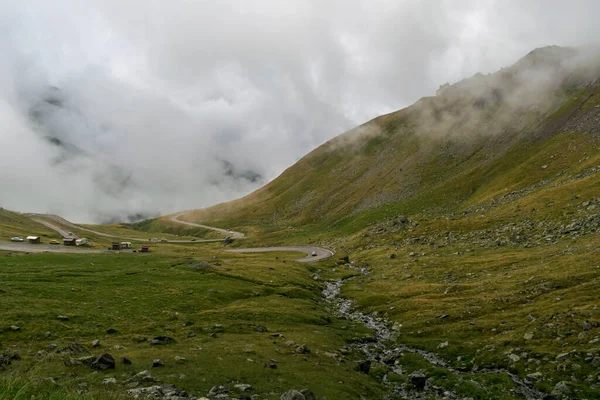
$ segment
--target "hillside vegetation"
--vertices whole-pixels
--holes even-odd
[[[262,226],[265,230],[312,225],[345,233],[359,230],[380,219],[398,214],[422,213],[440,215],[463,211],[511,192],[529,188],[559,174],[573,176],[593,166],[597,152],[598,116],[600,112],[600,63],[597,58],[569,49],[551,47],[535,50],[511,67],[486,76],[480,74],[453,85],[440,87],[437,96],[423,98],[414,105],[400,111],[379,117],[320,146],[269,184],[244,198],[186,215],[189,220],[208,222],[224,226]]]

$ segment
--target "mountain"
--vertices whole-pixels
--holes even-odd
[[[534,50],[511,66],[487,75],[479,74],[451,85],[442,85],[435,96],[422,98],[407,108],[379,117],[333,139],[311,152],[269,184],[240,199],[188,214],[188,218],[225,226],[260,226],[271,229],[307,225],[341,229],[351,232],[398,214],[415,214],[446,215],[466,212],[513,192],[525,191],[548,180],[577,187],[568,180],[598,162],[597,139],[600,132],[600,59],[596,50],[564,48],[552,46]]]

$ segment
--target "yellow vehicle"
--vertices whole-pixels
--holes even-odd
[[[49,244],[56,245],[60,244],[58,240],[54,239],[53,239],[51,240],[50,240]]]

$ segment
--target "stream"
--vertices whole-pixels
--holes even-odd
[[[324,282],[323,296],[329,305],[333,314],[363,325],[373,330],[374,334],[373,339],[365,342],[349,344],[347,347],[365,355],[372,365],[385,366],[387,371],[383,377],[383,382],[390,390],[389,400],[400,397],[407,397],[411,399],[428,399],[433,393],[437,398],[453,400],[466,400],[455,393],[446,389],[431,384],[429,379],[422,390],[416,390],[405,385],[393,382],[388,379],[389,373],[403,374],[402,368],[395,362],[405,353],[418,354],[431,364],[445,369],[449,372],[456,375],[495,374],[504,374],[512,380],[516,394],[527,400],[540,400],[545,398],[546,394],[534,388],[515,374],[501,368],[490,368],[466,371],[454,368],[446,361],[435,353],[397,343],[394,333],[389,327],[389,322],[381,316],[366,314],[354,309],[352,300],[341,298],[340,294],[343,283],[355,277]],[[359,268],[346,264],[352,269],[360,271],[362,275],[365,276],[369,274],[368,268]],[[476,385],[481,386],[480,384],[473,381]]]

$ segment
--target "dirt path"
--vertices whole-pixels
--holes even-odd
[[[89,232],[99,236],[111,238],[117,238],[121,240],[130,240],[140,242],[149,242],[149,239],[127,237],[108,234],[79,226],[59,216],[51,214],[28,214],[31,219],[55,231],[64,237],[69,237],[78,238],[74,235],[70,235],[64,226],[81,231]],[[304,253],[308,255],[295,261],[302,262],[317,262],[332,257],[334,253],[330,250],[314,246],[282,246],[280,247],[268,247],[226,250],[231,252],[238,253],[279,252],[283,252],[287,251]],[[96,250],[64,246],[22,243],[14,242],[0,242],[0,250],[28,252],[87,253],[98,253],[107,252],[107,250]],[[246,236],[243,233],[180,220],[177,218],[186,213],[180,213],[169,218],[172,222],[200,228],[212,230],[232,239],[242,239]],[[224,239],[198,239],[196,240],[168,240],[169,243],[187,243],[220,242]]]
[[[39,253],[49,252],[56,253],[73,253],[86,254],[111,252],[107,250],[100,250],[71,246],[56,245],[38,244],[32,244],[24,242],[12,242],[0,241],[0,250],[20,252]]]
[[[184,212],[177,214],[170,218],[170,221],[177,223],[195,227],[198,227],[215,231],[229,237],[233,239],[239,239],[244,238],[245,235],[243,233],[208,226],[180,220],[178,218],[182,215],[186,213]]]
[[[54,230],[65,237],[77,237],[75,236],[69,236],[67,231],[61,227],[51,222],[47,221],[48,219],[58,223],[59,225],[70,227],[70,228],[95,234],[95,235],[110,238],[114,238],[122,240],[127,240],[139,242],[151,242],[148,238],[128,237],[104,233],[91,229],[79,226],[59,216],[51,214],[29,214],[31,219],[48,227],[49,228]],[[169,243],[187,243],[210,242],[219,242],[223,239],[203,239],[187,240],[175,239],[173,240],[168,240]],[[217,228],[204,227],[210,229],[222,231]],[[182,223],[181,221],[174,221]]]

